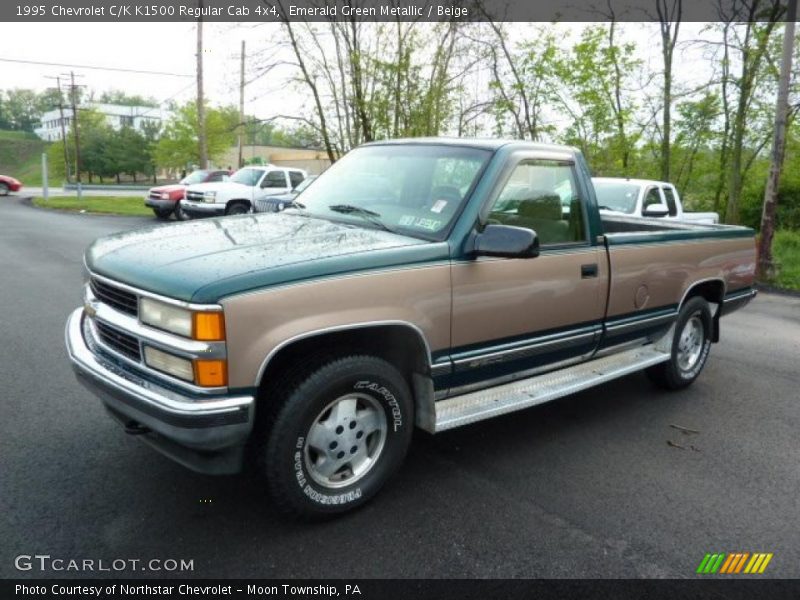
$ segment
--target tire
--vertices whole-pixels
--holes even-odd
[[[271,496],[280,510],[300,518],[310,519],[334,516],[356,508],[372,498],[401,465],[410,443],[414,424],[412,397],[404,377],[388,362],[373,356],[355,355],[342,358],[321,359],[310,368],[300,370],[274,387],[277,395],[265,398],[269,404],[268,415],[256,433],[259,470],[265,475]]]
[[[250,207],[246,203],[242,202],[231,202],[226,208],[225,215],[237,215],[248,214],[250,211]]]
[[[646,374],[657,386],[670,390],[677,390],[689,386],[699,375],[705,366],[710,351],[713,322],[708,303],[701,297],[696,296],[689,299],[682,308],[676,321],[670,359],[647,369]]]
[[[180,202],[178,202],[174,212],[176,220],[181,221],[187,221],[192,218],[182,209]]]
[[[161,220],[168,220],[174,211],[171,209],[164,209],[154,208],[153,211],[156,217]]]
[[[0,182],[0,196],[7,196],[9,193],[9,188],[7,184],[3,182]]]

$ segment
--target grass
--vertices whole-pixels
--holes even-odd
[[[10,130],[0,130],[0,140],[18,140],[23,139],[36,140],[40,139],[35,134],[31,132]]]
[[[777,276],[773,283],[780,287],[797,290],[800,290],[800,231],[792,230],[783,230],[776,232],[773,242],[773,258],[779,265]]]
[[[38,207],[76,212],[84,211],[88,213],[123,215],[130,216],[153,216],[152,209],[144,205],[143,196],[85,196],[79,200],[76,196],[52,196],[46,201],[40,196],[33,199],[33,204]]]
[[[22,181],[23,185],[32,186],[41,185],[41,154],[46,151],[47,143],[37,138],[34,134],[25,132],[0,130],[0,173],[12,176]]]

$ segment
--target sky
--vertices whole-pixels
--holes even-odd
[[[117,89],[162,101],[172,99],[179,102],[193,99],[195,92],[195,67],[196,33],[195,23],[25,23],[5,24],[0,39],[0,58],[99,66],[165,72],[173,75],[137,74],[74,68],[79,82],[98,92]],[[246,40],[248,53],[265,48],[279,35],[278,24],[228,23],[206,23],[204,27],[205,43],[204,67],[205,93],[212,104],[238,104],[239,58],[241,41]],[[279,114],[303,114],[304,94],[284,83],[290,72],[288,66],[257,79],[246,88],[246,112],[263,119]],[[54,84],[48,77],[70,72],[68,67],[46,66],[0,62],[0,88],[20,87],[41,90]],[[624,37],[635,43],[639,57],[652,63],[657,71],[660,60],[660,44],[655,26],[627,22],[624,26]],[[709,76],[709,65],[698,46],[683,44],[676,61],[677,77],[689,85]],[[701,23],[684,23],[681,27],[681,40],[700,38]],[[514,38],[523,39],[531,30],[529,24],[509,24]],[[568,36],[574,36],[586,24],[571,23],[557,25]],[[248,68],[247,79],[257,74]]]

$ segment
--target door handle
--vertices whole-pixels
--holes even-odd
[[[581,278],[592,278],[598,276],[598,266],[595,262],[594,264],[587,264],[581,265]]]

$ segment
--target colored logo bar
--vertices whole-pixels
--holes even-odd
[[[706,553],[696,571],[697,574],[762,574],[773,557],[773,553],[755,553],[740,552],[736,553]]]

